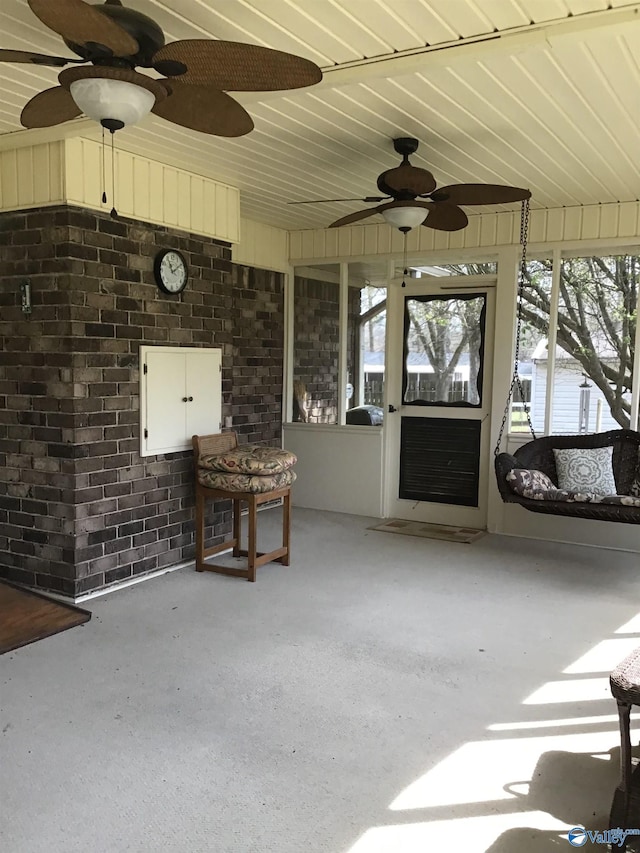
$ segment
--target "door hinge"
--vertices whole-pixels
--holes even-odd
[[[147,439],[148,437],[148,429],[145,428],[144,431],[144,438]]]
[[[222,366],[223,365],[219,364],[219,372],[222,372]]]
[[[143,368],[143,374],[145,374],[145,376],[148,372],[148,368],[147,363],[144,363]]]

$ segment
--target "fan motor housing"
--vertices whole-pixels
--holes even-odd
[[[416,198],[417,193],[407,189],[396,189],[389,186],[384,179],[387,173],[388,172],[384,172],[377,178],[377,185],[379,190],[384,194],[392,197],[396,200],[408,201]]]
[[[83,59],[101,64],[108,64],[110,60],[115,65],[125,65],[151,67],[153,55],[165,45],[165,37],[163,31],[153,19],[135,10],[117,4],[107,3],[100,6],[100,12],[113,20],[124,30],[138,42],[139,50],[135,56],[124,58],[116,58],[111,55],[111,51],[98,44],[92,44],[78,45],[65,40],[68,47]]]
[[[393,140],[394,150],[403,157],[407,157],[412,154],[417,150],[419,143],[417,139],[408,137],[400,137]]]

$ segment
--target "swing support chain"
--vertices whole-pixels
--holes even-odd
[[[504,412],[493,456],[499,455],[503,436],[509,418],[511,406],[515,390],[518,389],[531,434],[534,440],[536,436],[530,414],[529,407],[526,402],[523,388],[519,373],[519,364],[521,337],[523,318],[524,289],[526,280],[527,249],[530,211],[529,199],[524,199],[522,203],[520,237],[522,248],[517,297],[518,310],[517,314],[516,335],[514,357],[514,369],[508,393]]]

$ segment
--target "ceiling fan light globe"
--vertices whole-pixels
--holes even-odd
[[[388,208],[381,212],[383,217],[388,224],[403,231],[409,230],[422,224],[424,221],[429,211],[425,208],[406,206]]]
[[[152,92],[140,86],[126,81],[97,77],[75,80],[69,87],[70,94],[77,105],[87,117],[101,123],[105,121],[120,123],[124,126],[135,124],[147,115],[153,107],[156,99]]]

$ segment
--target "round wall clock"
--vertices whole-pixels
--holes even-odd
[[[186,259],[179,251],[172,249],[161,250],[155,257],[154,266],[154,272],[157,284],[163,291],[169,294],[179,294],[186,286],[188,279],[188,265]]]

